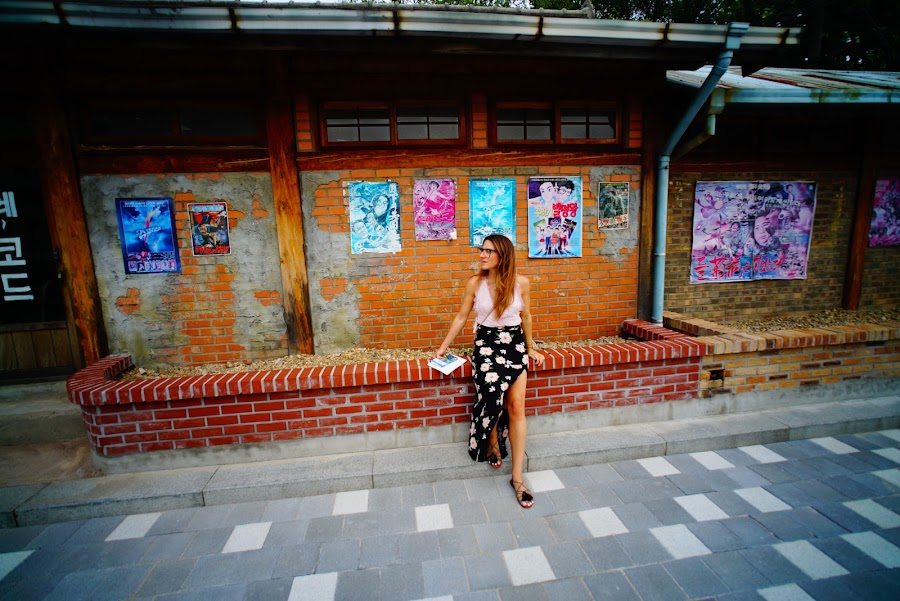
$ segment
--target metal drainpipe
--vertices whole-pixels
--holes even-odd
[[[710,73],[699,89],[692,102],[662,148],[657,161],[656,185],[654,197],[654,222],[652,298],[651,321],[655,324],[663,324],[667,213],[669,176],[669,167],[671,155],[675,147],[730,65],[734,51],[740,47],[742,37],[749,27],[749,23],[729,23],[724,47]]]

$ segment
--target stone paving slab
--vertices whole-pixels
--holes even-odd
[[[33,489],[14,487],[0,488],[0,518],[20,526],[115,515],[253,501],[261,501],[474,478],[482,473],[483,464],[473,464],[458,443],[364,453],[124,474],[55,483]],[[783,442],[803,438],[841,435],[900,427],[900,396],[864,400],[840,401],[780,409],[536,435],[529,437],[526,471],[535,472],[648,458]],[[511,462],[507,459],[495,475],[508,474]],[[860,484],[847,481],[841,485],[850,488]],[[704,488],[703,483],[694,481],[691,486]]]
[[[16,527],[15,513],[15,509],[23,504],[41,490],[47,486],[46,484],[33,484],[31,485],[24,485],[12,486],[0,488],[0,528]]]

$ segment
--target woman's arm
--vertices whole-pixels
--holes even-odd
[[[448,350],[454,339],[461,331],[466,323],[474,305],[474,299],[477,288],[480,282],[480,276],[473,276],[467,281],[460,308],[452,322],[448,333],[444,340],[434,355],[435,358],[443,356]]]
[[[517,276],[517,281],[523,302],[523,309],[521,313],[522,322],[522,326],[526,341],[526,348],[529,356],[539,365],[543,364],[544,360],[544,355],[534,349],[532,330],[532,318],[530,310],[530,283],[528,279],[523,276]]]

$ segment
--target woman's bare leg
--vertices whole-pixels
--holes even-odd
[[[512,464],[512,480],[523,484],[523,470],[526,447],[527,427],[525,415],[525,394],[527,383],[527,372],[523,372],[506,393],[506,409],[509,419],[509,439],[511,448]],[[527,502],[526,507],[531,505]]]

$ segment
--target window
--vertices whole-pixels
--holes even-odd
[[[618,132],[618,112],[614,106],[609,104],[577,103],[509,103],[504,102],[495,104],[495,141],[499,143],[542,143],[546,144],[599,143],[615,143],[619,141]]]
[[[393,104],[340,103],[325,103],[323,110],[323,144],[327,146],[373,146],[461,144],[463,140],[463,129],[460,108],[454,105],[401,103]]]
[[[196,101],[175,103],[165,101],[153,102],[120,101],[88,104],[82,112],[84,139],[89,144],[102,144],[181,145],[262,144],[261,112],[255,103],[247,102]]]

